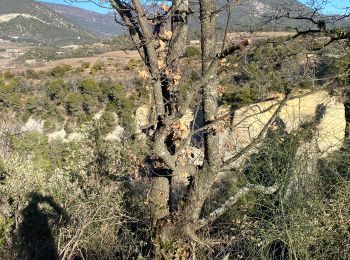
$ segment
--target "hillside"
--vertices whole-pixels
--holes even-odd
[[[13,41],[26,42],[45,44],[56,44],[79,43],[83,43],[92,42],[96,40],[95,36],[74,24],[61,15],[42,5],[31,0],[0,0],[0,38]]]
[[[113,13],[105,14],[101,14],[80,8],[74,7],[69,5],[57,4],[41,2],[41,4],[45,5],[66,18],[83,28],[87,31],[93,34],[102,37],[109,37],[121,34],[123,29],[122,26],[115,22],[115,17]]]
[[[313,12],[310,8],[296,0],[286,0],[282,1],[272,0],[241,0],[233,7],[229,27],[230,31],[264,31],[279,30],[284,31],[288,28],[308,28],[313,25],[303,20],[294,21],[289,19],[282,19],[277,22],[267,22],[268,19],[276,15],[288,12],[291,14],[301,14],[306,15]],[[115,22],[114,14],[101,14],[89,11],[68,5],[45,3],[41,3],[93,34],[107,37],[115,35],[120,35],[123,27]],[[191,3],[191,9],[195,14],[191,15],[189,21],[192,32],[199,32],[199,18],[198,20],[199,6],[195,3]],[[226,25],[227,16],[227,12],[222,12],[218,18],[218,27],[223,29]],[[227,2],[222,0],[217,0],[217,5],[218,9],[224,8]],[[149,12],[153,13],[153,9],[151,6]]]
[[[306,29],[315,27],[312,23],[306,20],[294,20],[285,18],[277,20],[277,21],[271,18],[284,15],[288,13],[292,16],[301,16],[308,17],[313,13],[312,9],[296,0],[241,0],[233,6],[229,24],[229,31],[285,31],[289,29]],[[219,29],[225,30],[228,15],[227,12],[222,12],[217,18]],[[198,17],[191,17],[190,22],[192,32],[194,33],[199,31],[199,21]],[[217,9],[221,9],[225,10],[225,6],[227,5],[227,1],[221,0],[217,0]],[[191,9],[199,12],[199,6],[192,4]],[[318,18],[322,16],[317,13]],[[323,18],[328,19],[324,15]]]

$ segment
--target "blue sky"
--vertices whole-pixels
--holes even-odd
[[[101,13],[108,13],[110,9],[102,8],[93,3],[86,0],[79,2],[79,0],[74,3],[74,0],[73,1],[67,0],[39,0],[37,1],[46,2],[62,4],[71,5],[77,7],[83,8],[89,10]],[[95,1],[98,2],[97,0]]]
[[[328,14],[342,14],[346,13],[346,8],[349,7],[350,7],[350,0],[328,0],[328,4],[327,4],[322,12]],[[300,0],[298,1],[307,4],[308,4],[313,1],[310,0]],[[321,0],[315,1],[318,2],[322,2]],[[349,12],[348,10],[347,13]]]
[[[80,3],[74,3],[72,4],[70,0],[42,0],[40,1],[47,2],[65,4],[71,4],[74,6],[79,7],[97,12],[102,13],[107,13],[108,9],[101,8],[94,4],[87,1],[86,0]],[[329,4],[327,5],[323,11],[323,13],[329,13],[334,14],[338,13],[339,14],[344,13],[344,8],[349,7],[350,7],[350,0],[329,0]],[[310,3],[310,0],[299,0],[300,2],[305,3]]]

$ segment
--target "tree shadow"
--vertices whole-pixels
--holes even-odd
[[[46,196],[36,193],[32,193],[29,197],[29,205],[22,211],[23,221],[20,226],[18,234],[19,238],[19,244],[20,248],[23,253],[23,259],[38,260],[54,260],[59,259],[59,255],[51,229],[52,223],[59,225],[64,223],[67,219],[67,214],[54,200],[51,196]]]

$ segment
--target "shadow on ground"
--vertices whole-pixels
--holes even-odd
[[[23,211],[23,221],[19,229],[19,245],[23,254],[23,259],[38,260],[55,260],[60,258],[57,250],[55,241],[51,230],[52,226],[56,226],[60,225],[66,221],[66,212],[56,203],[52,197],[46,196],[36,193],[31,193],[28,206]]]

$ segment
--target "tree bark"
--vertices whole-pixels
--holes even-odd
[[[212,0],[202,0],[200,3],[201,36],[202,64],[202,76],[208,70],[217,53],[217,41],[215,32],[216,30],[216,14],[214,14],[215,8],[215,2]],[[203,91],[204,96],[203,100],[204,118],[205,125],[214,120],[217,116],[218,106],[218,84],[217,71],[215,70],[208,83],[204,86]],[[210,169],[215,171],[218,167],[220,163],[219,144],[219,137],[214,126],[205,136],[205,162],[209,165]]]

